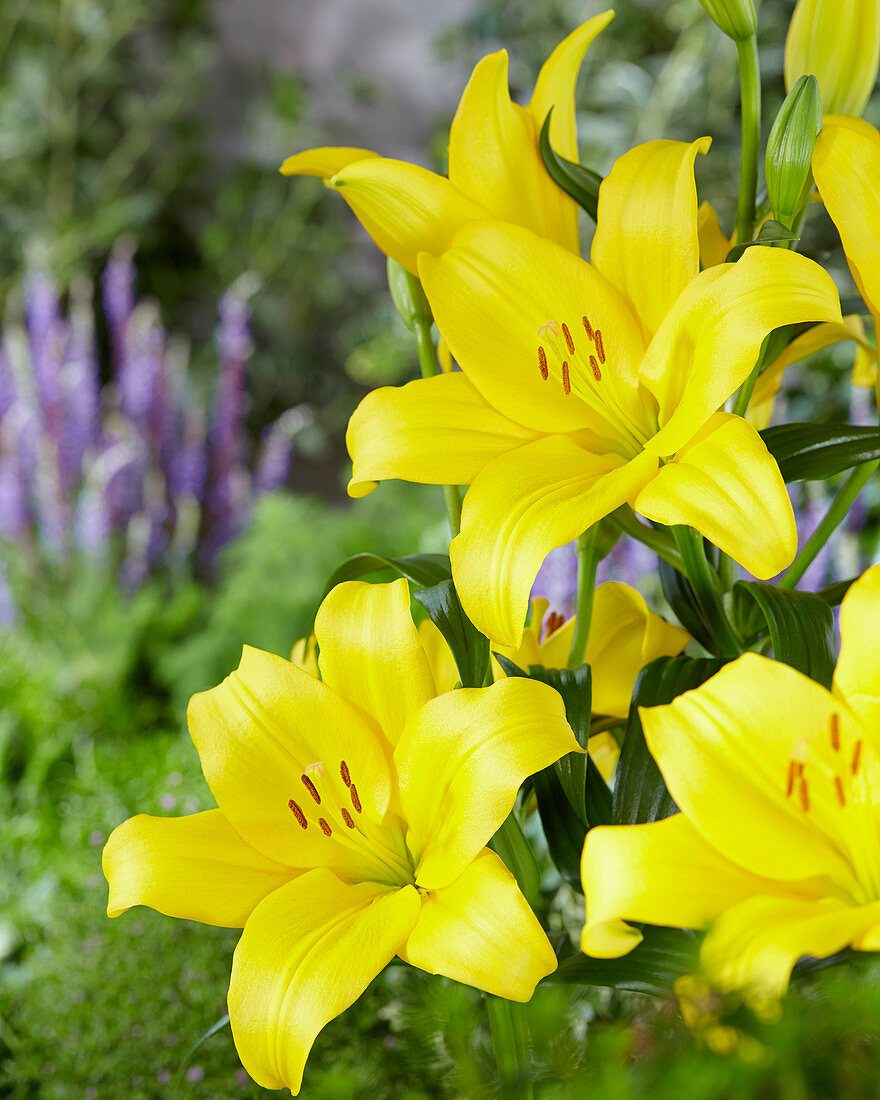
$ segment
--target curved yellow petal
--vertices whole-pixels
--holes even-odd
[[[790,250],[756,246],[748,249],[737,263],[717,266],[699,274],[681,296],[648,347],[642,367],[642,379],[660,403],[660,431],[646,445],[654,454],[671,455],[687,442],[748,376],[757,359],[764,338],[776,327],[809,321],[842,323],[837,291],[829,275],[816,263]]]
[[[521,641],[529,593],[541,564],[550,550],[570,541],[637,493],[657,471],[657,458],[644,452],[628,462],[616,455],[590,455],[566,436],[548,436],[494,459],[476,478],[465,497],[460,534],[449,544],[453,575],[465,611],[473,623],[494,642],[517,648]]]
[[[545,933],[519,889],[514,878],[497,855],[485,848],[452,884],[423,895],[421,913],[402,954],[406,961],[432,974],[440,974],[500,997],[523,1002],[530,999],[538,982],[556,969],[557,959]]]
[[[418,629],[420,642],[426,654],[432,672],[438,695],[454,690],[460,679],[454,658],[448,644],[440,631],[430,619],[425,619],[419,625]]]
[[[400,779],[400,805],[408,826],[407,844],[416,862],[415,878],[420,889],[434,890],[450,885],[485,846],[513,807],[519,787],[526,778],[571,751],[580,751],[565,717],[562,699],[551,687],[531,680],[516,678],[502,680],[488,688],[455,690],[434,700],[411,718],[394,754]]]
[[[430,484],[468,484],[491,459],[536,437],[536,433],[509,419],[490,405],[461,371],[411,382],[401,387],[384,387],[367,394],[353,414],[347,429],[346,441],[354,466],[348,493],[360,497],[380,480],[391,478]]]
[[[749,653],[728,665],[699,688],[678,697],[671,705],[640,710],[647,742],[674,799],[708,843],[731,860],[755,874],[787,882],[813,878],[826,881],[825,894],[838,889],[859,893],[849,838],[855,799],[847,799],[850,808],[843,814],[836,791],[835,776],[842,780],[844,795],[850,793],[850,769],[856,742],[862,741],[862,728],[846,706],[823,688],[785,664]],[[861,773],[878,766],[867,744],[859,750]]]
[[[834,691],[846,699],[854,710],[861,715],[868,728],[880,730],[877,721],[880,717],[880,566],[874,566],[866,571],[849,589],[841,604],[840,615],[841,647],[834,675]]]
[[[778,897],[756,896],[743,900],[721,915],[704,940],[701,951],[701,964],[708,977],[722,990],[744,990],[755,1007],[770,1007],[786,991],[793,964],[803,956],[828,957],[880,926],[880,903],[864,906],[853,906],[833,897],[813,900]]]
[[[319,671],[315,637],[313,633],[298,640],[292,648],[290,659],[291,663],[314,677],[319,678]]]
[[[292,879],[298,872],[267,858],[243,841],[218,809],[183,817],[161,818],[140,814],[122,823],[111,834],[103,851],[102,864],[109,886],[108,916],[115,917],[134,905],[146,905],[166,915],[227,927],[243,927],[252,910],[265,896]]]
[[[386,744],[367,716],[313,677],[279,657],[245,646],[239,667],[217,687],[192,697],[188,710],[189,731],[199,753],[204,774],[222,812],[242,838],[269,858],[296,867],[336,866],[355,876],[369,877],[370,858],[339,839],[346,833],[339,807],[350,805],[349,791],[339,774],[343,760],[357,787],[365,819],[378,824],[390,802],[392,787]],[[308,826],[302,827],[290,800],[298,807]],[[325,836],[318,818],[323,818],[334,835]],[[306,778],[320,795],[321,803],[316,805]]]
[[[555,185],[543,165],[534,121],[529,111],[511,102],[508,86],[508,55],[504,49],[485,57],[477,64],[465,89],[451,127],[448,159],[450,183],[489,210],[494,218],[524,226],[574,252],[578,250],[577,207],[573,200]]]
[[[612,734],[607,730],[590,737],[588,743],[588,751],[602,777],[609,784],[615,772],[620,755],[620,747]]]
[[[419,273],[438,325],[467,377],[491,405],[513,420],[541,432],[565,432],[587,427],[606,437],[627,426],[629,409],[638,399],[638,369],[644,349],[637,324],[617,291],[584,261],[558,245],[510,223],[471,223],[457,233],[450,249],[440,257],[420,256]],[[596,349],[584,326],[583,318],[603,335],[601,381],[596,381],[589,359]],[[568,362],[570,392],[566,393],[562,363]],[[538,350],[544,348],[543,370]]]
[[[538,647],[537,659],[528,658],[526,664],[541,664],[548,668],[566,668],[576,625],[575,619],[570,619],[546,636]],[[537,631],[532,634],[535,639],[540,635],[543,617],[537,623]],[[523,637],[524,644],[527,636]]]
[[[826,114],[860,115],[867,103],[876,82],[880,55],[880,14],[875,0],[854,0],[843,7],[832,0],[798,0],[791,21],[785,45],[784,69],[786,90],[790,91],[801,75],[814,75],[818,81],[823,109]]]
[[[410,593],[406,580],[400,579],[387,584],[371,584],[359,581],[348,581],[335,586],[325,598],[316,616],[315,633],[320,649],[319,660],[323,683],[374,719],[391,745],[396,744],[408,719],[436,694],[431,670],[410,613]]]
[[[327,870],[316,868],[271,894],[252,912],[234,955],[228,998],[229,1013],[234,1042],[246,1071],[264,1088],[289,1088],[294,1095],[299,1092],[306,1060],[316,1037],[325,1024],[349,1007],[403,946],[419,915],[419,895],[412,885],[391,892],[369,883],[348,886]]]
[[[575,107],[575,91],[578,73],[586,51],[595,39],[614,19],[614,10],[608,10],[593,17],[567,36],[552,52],[541,68],[529,106],[536,130],[539,135],[549,111],[553,110],[549,137],[553,148],[560,156],[575,162],[579,161]]]
[[[627,299],[640,322],[646,342],[652,337],[673,305],[699,271],[699,246],[697,226],[697,198],[693,167],[696,155],[707,152],[712,139],[703,138],[691,143],[664,140],[645,143],[620,156],[600,187],[596,230],[591,251],[592,262]]]
[[[376,153],[367,149],[356,147],[321,147],[295,154],[285,159],[280,169],[281,174],[288,176],[299,175],[315,176],[327,180],[351,164],[362,160],[383,159]]]
[[[417,165],[386,158],[352,162],[330,178],[329,184],[341,194],[382,252],[391,257],[415,275],[418,253],[440,254],[447,248],[454,233],[462,225],[472,220],[491,218],[491,212],[453,186],[449,180]]]
[[[627,953],[642,940],[642,934],[625,921],[701,930],[732,904],[758,893],[793,893],[784,886],[748,872],[724,857],[704,839],[684,814],[649,824],[596,827],[588,832],[580,866],[586,903],[586,920],[581,939],[583,953],[596,957],[617,957]]]
[[[590,629],[584,659],[592,668],[592,709],[594,713],[624,718],[628,715],[634,684],[640,670],[655,657],[679,654],[689,640],[689,634],[681,628],[667,623],[658,615],[649,610],[641,594],[627,585],[617,582],[608,582],[595,589]]]
[[[699,205],[697,215],[697,229],[699,246],[700,264],[702,269],[713,267],[726,262],[726,257],[734,241],[723,232],[717,215],[710,203],[704,202]]]
[[[668,525],[683,524],[692,526],[755,576],[762,578],[772,577],[791,564],[797,549],[797,533],[793,511],[779,468],[755,429],[743,419],[728,413],[715,413],[700,432],[668,462],[637,496],[633,506],[645,518]]]
[[[826,116],[822,132],[817,139],[812,162],[813,174],[823,202],[840,235],[849,266],[862,296],[876,318],[880,305],[880,199],[877,189],[877,181],[880,170],[880,133],[873,127],[860,119]]]

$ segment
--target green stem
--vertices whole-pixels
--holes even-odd
[[[525,1014],[527,1005],[512,1002],[487,993],[485,997],[499,1080],[499,1096],[504,1100],[531,1100],[534,1096],[531,1077],[527,1020]]]
[[[739,656],[743,647],[736,635],[723,607],[718,579],[707,559],[702,536],[690,527],[677,525],[671,528],[682,558],[685,573],[690,582],[703,615],[722,656],[731,657]]]
[[[414,325],[414,330],[420,367],[423,377],[433,377],[439,373],[439,369],[430,324],[418,319]],[[460,533],[462,502],[459,485],[443,485],[443,490],[451,535],[456,536]]]
[[[778,587],[789,589],[795,588],[807,569],[833,532],[845,518],[857,497],[880,466],[880,460],[875,460],[857,467],[851,472],[841,487],[827,512],[801,550],[785,575],[779,582]]]
[[[741,244],[751,240],[753,235],[757,186],[761,115],[761,88],[756,34],[736,42],[738,58],[741,92],[741,122],[742,142],[740,182],[737,211],[737,243]]]
[[[568,662],[568,667],[573,670],[583,664],[590,629],[596,572],[599,559],[597,544],[598,527],[595,525],[577,539],[578,565],[575,632],[572,641]]]
[[[683,562],[672,538],[664,531],[649,527],[639,521],[629,505],[624,505],[606,517],[620,530],[644,544],[661,558],[680,572],[684,571]]]

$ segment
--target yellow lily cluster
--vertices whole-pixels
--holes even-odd
[[[859,314],[842,317],[836,284],[820,265],[786,247],[748,247],[735,262],[712,207],[698,204],[694,165],[711,141],[649,141],[619,156],[601,186],[589,263],[580,257],[576,204],[547,174],[538,139],[546,120],[556,154],[578,161],[573,88],[586,50],[614,16],[606,11],[567,36],[544,64],[527,108],[510,101],[506,51],[490,54],[475,67],[451,126],[448,177],[359,148],[316,148],[287,158],[283,174],[319,176],[344,198],[380,249],[419,280],[438,328],[449,370],[366,395],[347,427],[354,498],[388,478],[468,488],[449,562],[464,613],[500,655],[525,670],[566,668],[579,627],[529,595],[545,555],[627,506],[657,527],[690,527],[758,578],[771,578],[789,566],[798,547],[795,519],[779,467],[762,439],[786,367],[845,338],[856,342],[856,382],[876,383],[876,353]],[[558,963],[549,941],[510,870],[488,845],[513,809],[524,781],[582,748],[571,731],[560,694],[536,678],[506,676],[495,655],[475,687],[461,687],[453,653],[433,621],[413,622],[408,584],[340,583],[324,598],[311,635],[296,643],[288,660],[246,647],[237,671],[189,703],[189,730],[218,808],[184,818],[135,817],[117,827],[104,852],[111,917],[141,903],[170,915],[243,929],[232,966],[228,1008],[236,1046],[249,1073],[264,1087],[298,1090],[314,1038],[393,959],[523,1002]],[[744,990],[757,1006],[779,998],[799,957],[880,948],[880,741],[880,565],[853,584],[841,607],[842,647],[831,692],[778,661],[748,651],[672,703],[639,711],[647,745],[680,812],[649,824],[592,827],[583,846],[584,954],[621,957],[642,941],[641,923],[707,931],[693,989]],[[831,8],[818,0],[799,0],[786,49],[786,81],[817,73],[827,111],[811,164],[819,195],[840,234],[854,280],[877,327],[880,322],[880,133],[858,117],[877,75],[880,17],[869,3],[834,50],[823,30]],[[607,730],[625,724],[639,673],[652,661],[681,654],[691,636],[653,612],[635,589],[610,581],[594,591],[581,661],[591,668],[592,710],[602,734],[581,740],[612,787],[619,743]],[[771,332],[807,324],[766,367],[737,415],[724,405],[751,378]]]

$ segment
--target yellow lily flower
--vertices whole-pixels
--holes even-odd
[[[625,955],[643,936],[626,921],[709,930],[700,957],[706,976],[723,991],[744,990],[753,1005],[773,1003],[786,989],[793,965],[800,956],[828,957],[846,946],[867,951],[880,949],[880,833],[876,827],[880,792],[880,567],[871,568],[852,586],[841,607],[842,646],[834,677],[833,694],[785,664],[749,652],[670,705],[641,710],[646,740],[681,813],[653,824],[596,828],[588,834],[581,867],[588,908],[581,949],[597,958]]]
[[[321,681],[279,657],[246,647],[239,668],[218,687],[193,697],[188,714],[190,732],[219,808],[179,819],[136,816],[116,828],[104,849],[104,870],[110,884],[109,916],[142,903],[169,915],[245,929],[235,951],[228,1000],[233,1036],[245,1068],[262,1087],[299,1090],[308,1053],[320,1028],[351,1004],[395,954],[414,965],[514,1000],[528,1000],[537,982],[557,966],[553,950],[509,871],[486,844],[510,812],[523,779],[577,748],[557,692],[533,681],[511,679],[484,689],[456,691],[439,697],[410,615],[406,581],[388,585],[347,582],[336,587],[320,606],[315,631],[320,650]]]
[[[785,46],[785,86],[788,93],[802,75],[814,75],[818,81],[823,110],[827,114],[860,115],[865,107],[876,82],[880,57],[880,6],[876,0],[853,0],[843,5],[837,0],[798,0],[790,24]]]
[[[578,161],[574,93],[578,72],[587,48],[615,16],[608,10],[583,24],[558,45],[541,69],[527,109],[511,102],[508,84],[508,54],[505,49],[484,57],[475,67],[451,125],[447,178],[418,166],[386,158],[366,149],[323,147],[287,157],[280,169],[283,175],[316,175],[341,194],[380,249],[415,275],[418,255],[423,250],[437,255],[444,251],[458,228],[469,221],[499,219],[521,225],[577,253],[578,249],[577,204],[550,179],[540,154],[539,135],[551,108],[550,140],[556,152],[566,159]]]
[[[857,287],[873,318],[876,337],[880,329],[880,198],[876,189],[880,165],[880,134],[875,127],[860,119],[843,116],[825,116],[822,132],[817,139],[812,162],[813,174],[823,202],[840,235],[847,261]],[[861,372],[862,384],[872,375],[876,376],[876,370]]]
[[[471,622],[498,644],[519,647],[531,585],[545,556],[627,501],[651,521],[693,526],[757,577],[771,577],[790,564],[797,546],[793,513],[778,468],[754,429],[741,418],[717,410],[750,373],[766,333],[789,322],[842,321],[834,282],[816,263],[787,250],[753,246],[736,264],[722,264],[700,273],[693,161],[709,141],[646,143],[621,156],[601,186],[591,264],[521,227],[500,223],[473,223],[460,229],[441,258],[421,254],[418,271],[435,316],[462,371],[372,391],[350,420],[347,443],[355,465],[349,493],[362,496],[384,478],[470,486],[464,503],[461,532],[449,547],[456,586]]]

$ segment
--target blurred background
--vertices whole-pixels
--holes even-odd
[[[509,48],[513,98],[527,99],[540,64],[560,38],[604,5],[564,0],[2,0],[0,14],[0,850],[0,1094],[23,1099],[264,1095],[240,1069],[226,1028],[187,1058],[188,1049],[222,1016],[233,934],[138,911],[109,923],[99,853],[111,829],[132,813],[188,813],[212,805],[184,728],[185,701],[233,669],[243,641],[284,654],[306,629],[331,567],[361,549],[396,554],[445,549],[446,529],[439,490],[391,483],[354,507],[346,502],[345,424],[364,392],[418,374],[409,335],[391,312],[383,261],[342,201],[313,179],[282,179],[277,168],[288,154],[311,146],[357,144],[443,171],[449,122],[473,64],[491,49]],[[880,1003],[869,976],[802,988],[760,1055],[727,1059],[691,1043],[672,1007],[633,996],[544,990],[533,1005],[544,1096],[680,1096],[742,1096],[873,1095],[864,1072],[878,1038],[862,1025]],[[698,179],[728,231],[733,227],[738,158],[735,51],[693,0],[620,0],[615,21],[590,50],[578,89],[582,161],[602,173],[630,145],[650,138],[713,135],[713,151],[698,164]],[[494,1086],[477,994],[393,967],[316,1047],[303,1096],[490,1096]],[[791,410],[814,419],[867,415],[867,407],[850,407],[846,354],[816,360],[786,394]],[[767,129],[782,98],[782,46],[792,3],[764,0],[759,13]],[[855,571],[869,549],[857,523],[815,568],[814,587]],[[801,1038],[807,1029],[838,1051],[833,1065]],[[615,562],[610,575],[651,572],[646,559]],[[836,238],[819,214],[816,239],[830,251]],[[799,507],[821,509],[819,490],[808,486]]]

